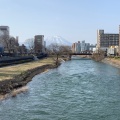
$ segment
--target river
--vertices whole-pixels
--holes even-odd
[[[111,66],[106,64],[97,62],[90,60],[72,60],[64,63],[57,68],[41,74],[35,76],[32,81],[28,84],[29,90],[26,92],[20,94],[13,98],[7,99],[0,102],[0,120],[120,120],[120,69]]]

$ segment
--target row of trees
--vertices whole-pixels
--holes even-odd
[[[58,59],[60,55],[69,55],[72,51],[71,52],[71,47],[69,46],[60,45],[56,44],[52,44],[48,46],[47,51],[49,54],[53,54],[56,55],[56,60],[55,58],[56,64],[57,65],[59,61]]]
[[[25,44],[29,50],[29,51],[32,55],[34,52],[34,38],[30,38],[25,40]]]
[[[16,39],[14,37],[10,36],[7,34],[2,34],[4,35],[0,35],[0,44],[1,44],[4,46],[4,50],[8,52],[9,53],[17,53],[15,52],[23,53],[23,48],[25,48],[25,46],[21,47],[21,45],[20,47],[18,41],[16,41]],[[46,52],[46,53],[52,55],[50,54],[55,55],[56,55],[56,61],[58,61],[58,56],[60,55],[64,55],[62,54],[67,55],[70,53],[71,53],[71,47],[69,46],[59,45],[54,43],[52,44],[48,46],[47,45]],[[25,44],[27,47],[29,51],[29,53],[33,54],[35,53],[34,48],[34,38],[30,38],[30,39],[25,40]],[[45,47],[43,46],[42,46],[40,47]]]
[[[60,55],[69,55],[72,51],[71,52],[71,47],[70,46],[60,45],[56,43],[52,43],[54,44],[51,44],[44,49],[46,49],[45,53],[47,53],[47,54],[56,56],[55,60],[56,62],[57,65],[58,63],[58,59]],[[34,39],[32,38],[28,39],[25,41],[25,43],[32,54],[35,52],[34,47]],[[40,47],[45,47],[43,46],[42,46]]]
[[[46,52],[49,54],[54,54],[58,55],[63,54],[69,54],[71,51],[71,47],[70,46],[60,45],[56,43],[52,43],[54,44],[50,44],[50,45],[46,47]],[[34,53],[34,39],[32,38],[25,40],[25,44],[27,47],[31,52],[32,53]],[[45,46],[40,46],[43,47]]]
[[[52,44],[47,47],[47,52],[50,54],[62,55],[60,54],[68,55],[70,52],[71,54],[71,47],[69,46],[61,45],[53,43],[54,44]]]

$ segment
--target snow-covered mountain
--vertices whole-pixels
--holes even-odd
[[[45,39],[46,43],[46,47],[47,46],[51,44],[55,44],[64,45],[71,46],[71,43],[65,39],[60,36],[51,36],[53,37],[48,37]]]

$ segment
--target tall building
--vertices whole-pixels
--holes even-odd
[[[81,49],[81,44],[79,40],[78,43],[76,45],[77,49],[76,47],[76,52],[79,53],[80,53]]]
[[[119,51],[118,52],[120,56],[120,24],[119,26]]]
[[[36,35],[34,38],[34,47],[35,53],[40,53],[44,51],[44,35]]]
[[[81,43],[81,51],[85,51],[85,41],[84,39]]]
[[[74,42],[72,45],[72,52],[75,53],[75,47],[76,47]]]
[[[76,47],[75,51],[76,53],[80,53],[81,49],[81,45],[79,40],[76,44],[75,42],[75,49]]]
[[[19,49],[18,36],[16,38],[12,37],[10,37],[10,31],[8,26],[0,26],[0,47],[4,49],[4,52],[9,53],[16,53],[18,50]]]
[[[16,35],[15,44],[17,46],[19,46],[19,42],[17,41],[19,41],[19,37],[17,36]]]
[[[85,43],[85,40],[83,40],[80,44],[80,41],[77,42],[72,44],[72,52],[74,53],[78,53],[88,51],[90,50],[90,43]]]
[[[72,44],[72,52],[75,53],[80,53],[81,49],[81,45],[79,40],[78,42]]]
[[[119,34],[108,33],[104,33],[104,30],[97,30],[97,48],[106,49],[110,47],[111,46],[118,46],[119,44]]]
[[[0,47],[2,43],[2,37],[3,33],[4,32],[0,31]]]
[[[3,34],[8,35],[9,35],[9,27],[7,26],[0,26],[0,30]]]
[[[89,51],[90,49],[90,43],[85,43],[85,51]]]
[[[46,41],[44,41],[44,45],[43,52],[47,51],[46,50]]]

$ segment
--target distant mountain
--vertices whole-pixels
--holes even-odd
[[[71,43],[65,39],[60,36],[51,36],[53,37],[48,37],[45,39],[46,43],[46,46],[50,46],[48,45],[53,44],[64,45],[71,46]]]

